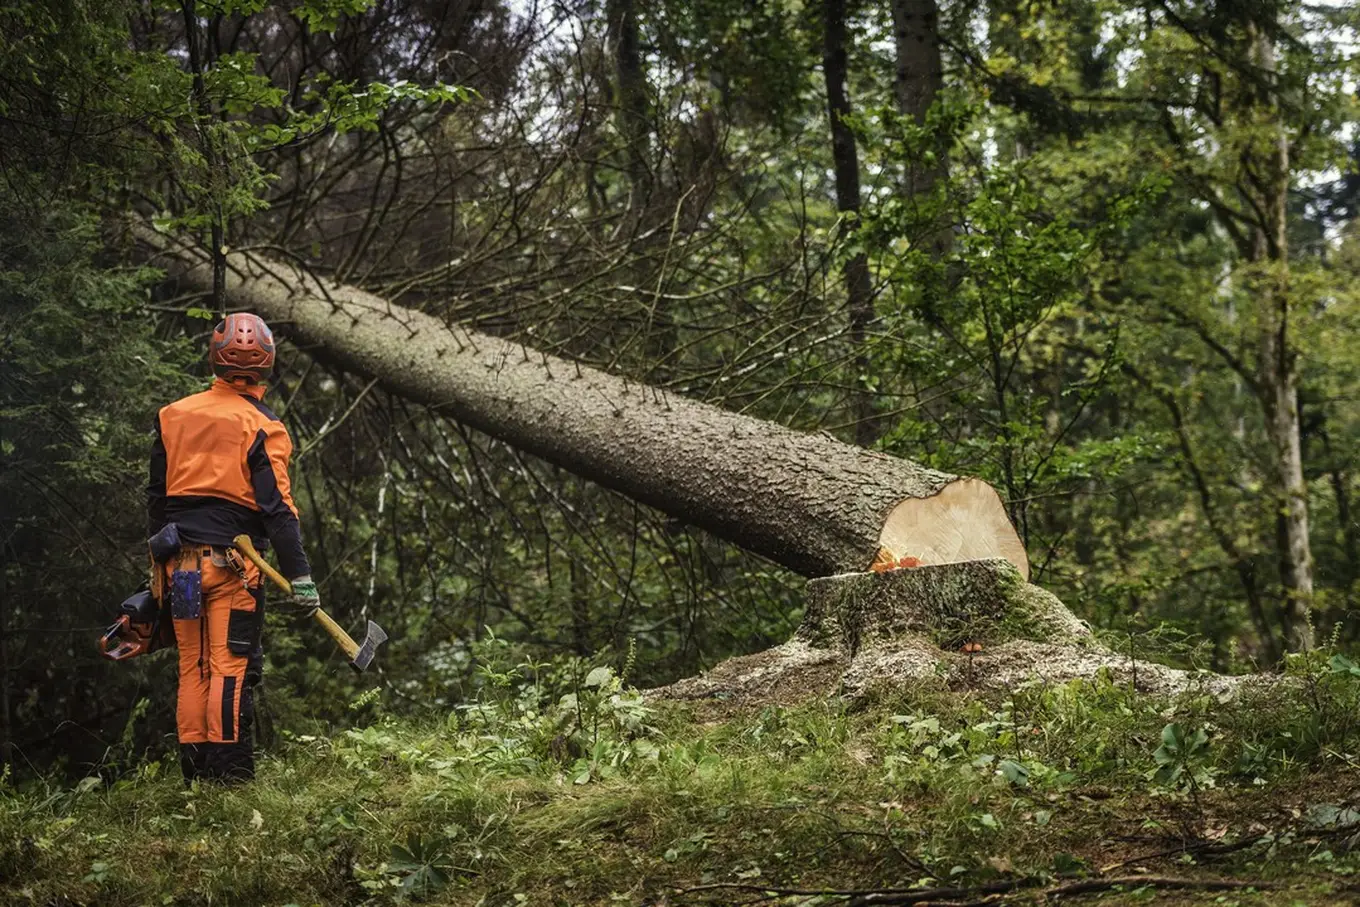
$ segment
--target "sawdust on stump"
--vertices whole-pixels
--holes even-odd
[[[1087,626],[1053,595],[1025,581],[1013,563],[1002,558],[877,572],[848,573],[808,581],[803,622],[791,641],[755,654],[729,659],[707,672],[649,692],[654,698],[722,703],[724,710],[790,704],[835,694],[852,701],[911,689],[962,690],[1008,690],[1029,682],[1056,683],[1105,676],[1149,694],[1173,694],[1193,690],[1223,698],[1231,697],[1246,685],[1267,682],[1258,675],[1242,677],[1187,671],[1120,655],[1097,641]]]

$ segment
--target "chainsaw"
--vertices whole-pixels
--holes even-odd
[[[101,655],[113,661],[127,660],[164,647],[167,643],[163,629],[160,605],[149,589],[149,584],[144,582],[141,588],[120,605],[118,618],[99,639],[98,646]]]

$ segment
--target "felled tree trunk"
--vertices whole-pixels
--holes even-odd
[[[237,253],[230,256],[226,292],[231,309],[251,310],[355,372],[378,380],[388,391],[423,404],[516,447],[701,528],[808,577],[866,570],[882,549],[925,565],[1005,557],[1027,576],[1027,555],[995,491],[981,480],[962,478],[836,441],[827,435],[803,433],[631,382],[495,337],[463,330],[353,287],[318,282],[279,262]],[[186,290],[210,291],[213,270],[206,255],[139,224],[136,237]]]

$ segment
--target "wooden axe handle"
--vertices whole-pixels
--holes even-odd
[[[234,546],[244,554],[267,576],[287,594],[292,594],[291,582],[282,576],[272,565],[267,562],[256,548],[248,535],[243,534],[235,537],[233,541]]]
[[[286,593],[292,595],[292,584],[268,563],[254,546],[248,535],[242,534],[233,539],[234,546],[244,554],[267,576]],[[360,648],[350,635],[325,612],[319,608],[314,613],[315,618],[342,649],[352,662]]]

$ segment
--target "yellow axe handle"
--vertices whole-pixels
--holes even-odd
[[[244,554],[267,576],[285,592],[291,595],[292,591],[291,583],[278,572],[273,566],[268,563],[254,546],[248,535],[242,534],[234,538],[233,542],[236,548]],[[346,631],[319,607],[314,613],[316,619],[343,650],[351,661],[355,658],[359,650],[359,646]]]

